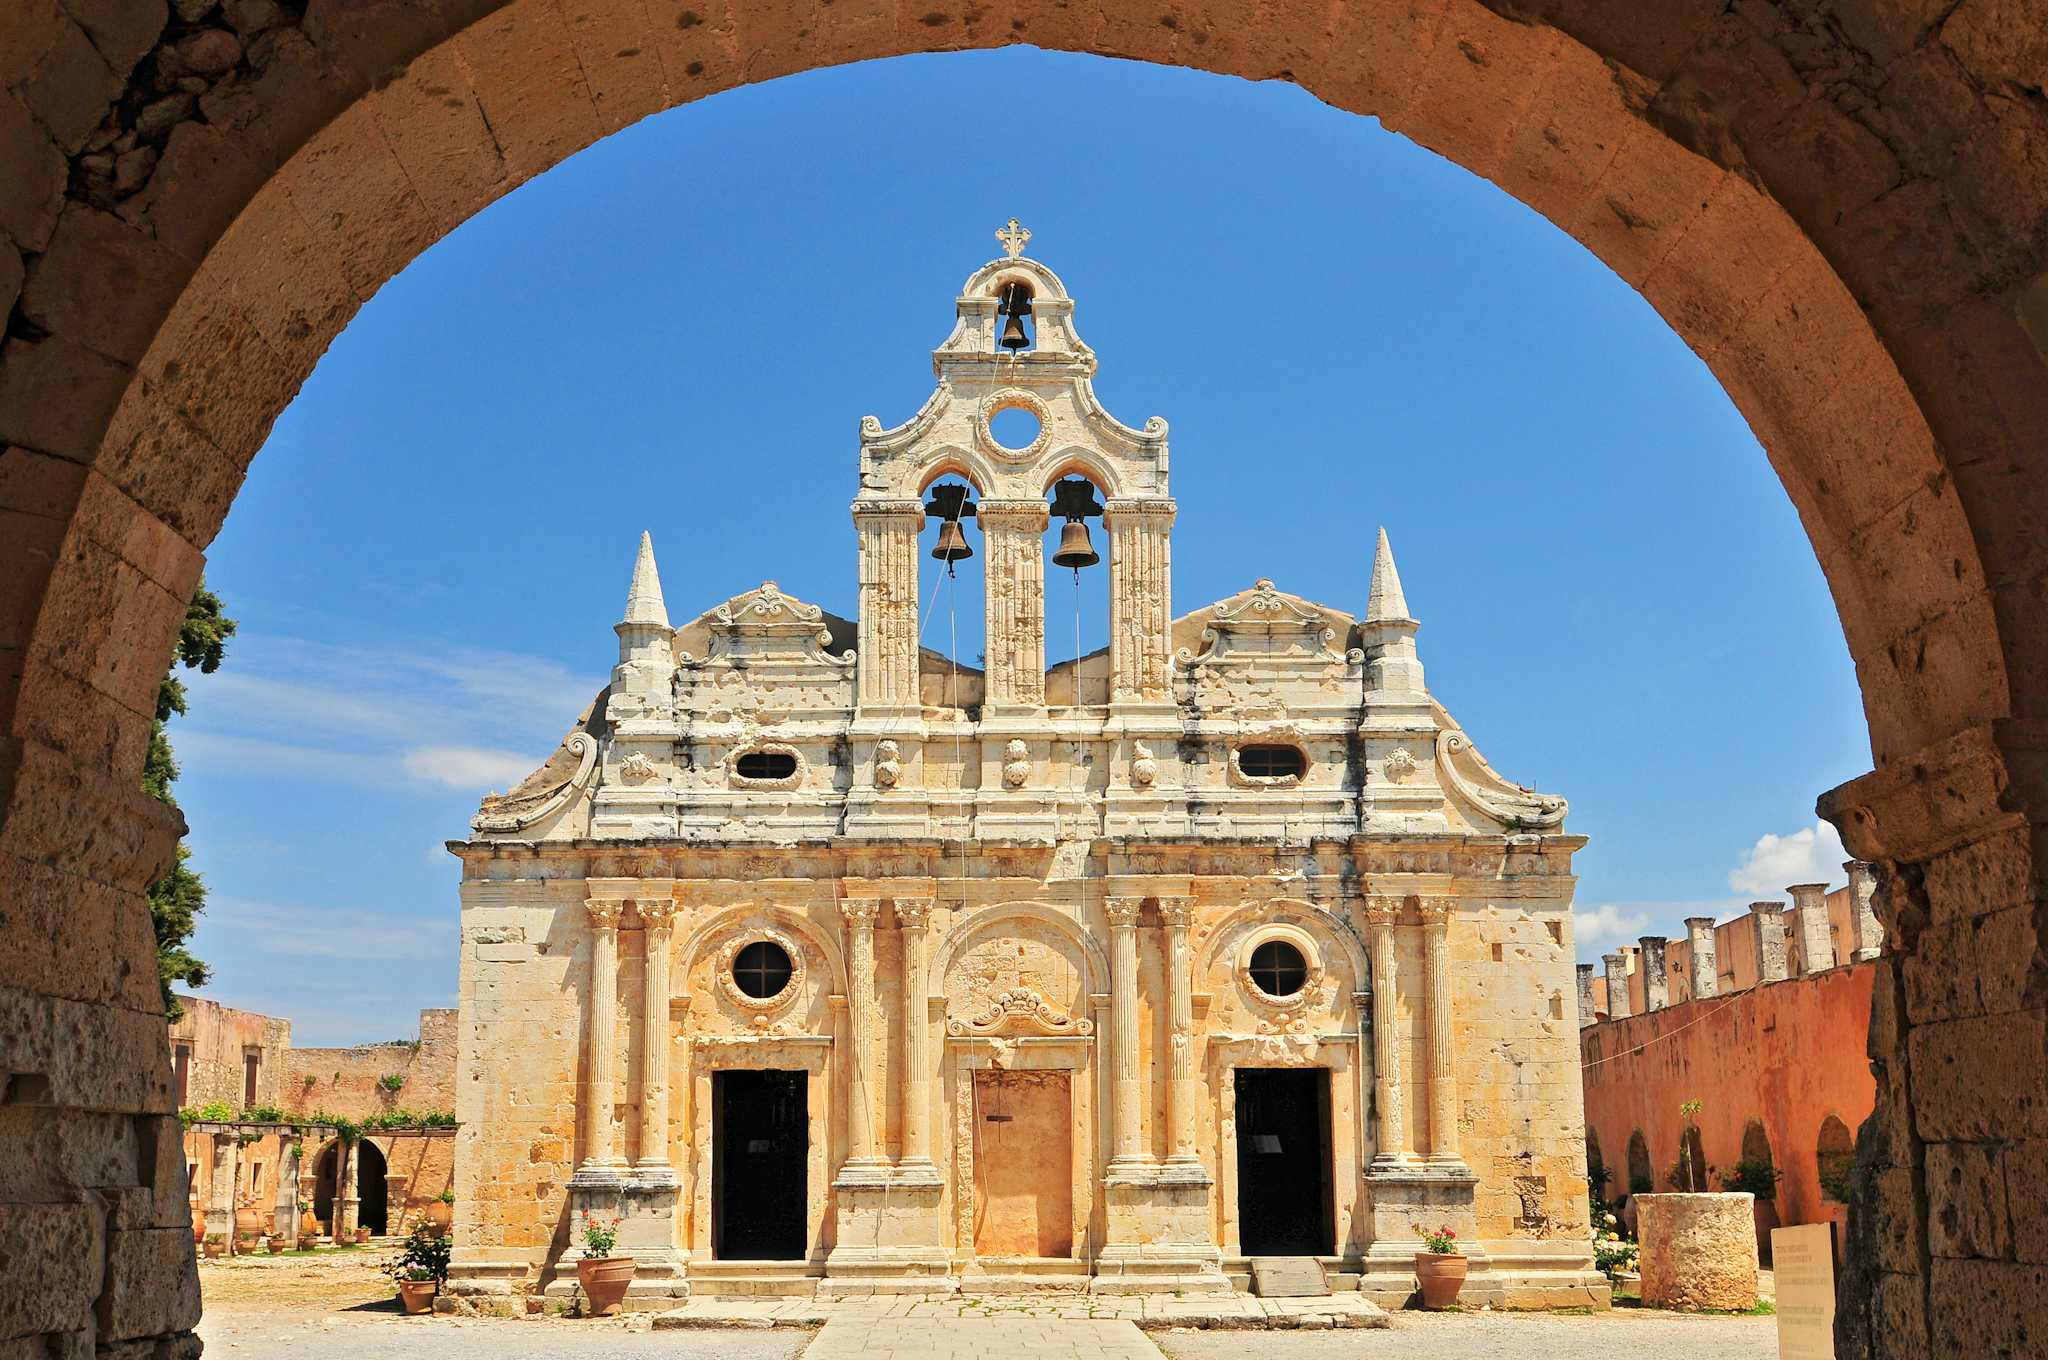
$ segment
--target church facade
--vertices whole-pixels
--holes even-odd
[[[1180,617],[1172,613],[1167,424],[1123,425],[1101,406],[1068,291],[1010,223],[1001,256],[966,281],[926,404],[902,426],[862,421],[854,512],[859,617],[840,620],[768,583],[672,624],[647,536],[634,567],[611,682],[535,775],[482,805],[462,859],[455,1290],[477,1296],[570,1289],[582,1213],[619,1217],[636,1293],[1229,1290],[1257,1255],[1319,1256],[1337,1281],[1397,1304],[1413,1290],[1414,1223],[1453,1224],[1472,1262],[1466,1302],[1535,1307],[1606,1303],[1590,1259],[1570,897],[1574,883],[1564,801],[1503,780],[1426,688],[1412,618],[1383,532],[1359,616],[1281,591],[1269,581]],[[921,574],[932,519],[954,555],[978,538],[985,561],[986,669],[969,669],[920,645]],[[1046,667],[1046,528],[1067,518],[1059,566],[1093,557],[1088,519],[1106,536],[1110,634],[1107,650]],[[1036,433],[1014,447],[998,439],[997,416],[1028,411]]]

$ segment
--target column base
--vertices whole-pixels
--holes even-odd
[[[654,1163],[627,1170],[611,1164],[587,1163],[570,1179],[571,1244],[556,1262],[557,1275],[542,1292],[547,1297],[564,1297],[576,1291],[575,1264],[584,1257],[581,1226],[586,1213],[599,1218],[617,1217],[619,1221],[615,1253],[635,1260],[635,1277],[627,1291],[628,1304],[636,1297],[679,1298],[688,1297],[687,1253],[678,1247],[677,1207],[681,1189],[672,1168]]]
[[[1473,1202],[1477,1179],[1462,1161],[1383,1156],[1374,1159],[1364,1176],[1369,1195],[1372,1242],[1365,1255],[1359,1289],[1384,1307],[1401,1307],[1416,1291],[1414,1256],[1423,1247],[1413,1228],[1417,1223],[1429,1228],[1449,1225],[1468,1258],[1468,1279],[1485,1274],[1489,1259],[1476,1242],[1476,1223]],[[1468,1286],[1468,1290],[1485,1289],[1484,1283]]]
[[[952,1275],[950,1253],[941,1243],[939,1203],[943,1185],[934,1165],[911,1163],[899,1169],[888,1163],[848,1162],[833,1183],[836,1194],[835,1244],[825,1259],[825,1278],[817,1284],[818,1298],[894,1294],[950,1294],[958,1288]]]
[[[1090,1293],[1228,1293],[1233,1288],[1221,1269],[1222,1251],[1211,1239],[1210,1179],[1199,1163],[1122,1160],[1113,1160],[1103,1179],[1106,1212],[1104,1245],[1095,1259]]]

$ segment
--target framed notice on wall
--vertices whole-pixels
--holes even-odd
[[[1773,1229],[1771,1235],[1775,1281],[1780,1360],[1834,1360],[1835,1265],[1833,1224],[1823,1223]]]

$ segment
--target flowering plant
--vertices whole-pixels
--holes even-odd
[[[584,1256],[590,1259],[606,1259],[610,1257],[615,1245],[621,1220],[617,1215],[607,1219],[598,1219],[586,1211],[583,1216]]]
[[[1423,1239],[1426,1251],[1431,1254],[1442,1255],[1459,1254],[1455,1240],[1456,1236],[1455,1232],[1449,1225],[1444,1225],[1434,1230],[1427,1229],[1418,1223],[1412,1225],[1414,1231]]]

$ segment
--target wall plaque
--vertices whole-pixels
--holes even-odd
[[[1780,1360],[1834,1360],[1835,1274],[1833,1224],[1822,1223],[1773,1229],[1771,1235],[1775,1281]]]

